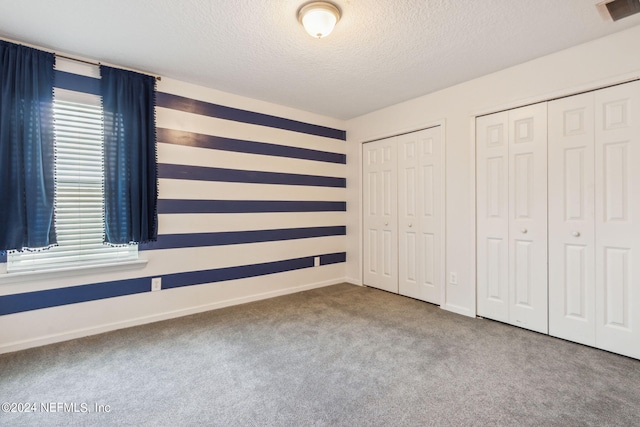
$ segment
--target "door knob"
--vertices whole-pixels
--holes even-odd
[[[387,226],[388,226],[388,222],[385,222],[384,225]]]
[[[412,226],[411,222],[410,224],[407,225],[411,228]]]
[[[578,237],[582,234],[578,231],[575,231],[571,234],[575,237]]]
[[[524,228],[520,230],[522,231],[521,232],[524,234],[525,234],[529,231],[525,228]]]

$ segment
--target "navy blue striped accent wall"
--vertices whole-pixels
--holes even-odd
[[[172,272],[154,275],[162,277],[163,290],[267,275],[309,268],[311,275],[319,270],[314,265],[314,258],[319,257],[321,267],[347,262],[342,238],[346,236],[346,160],[346,131],[267,114],[235,108],[159,91],[157,98],[158,169],[160,181],[158,211],[160,222],[158,242],[138,246],[150,257],[157,256],[176,260]],[[0,296],[0,315],[149,292],[151,276]],[[209,254],[219,254],[222,246],[228,247],[238,245],[240,254],[250,254],[262,245],[269,245],[271,261],[257,264],[240,256],[235,266],[216,266],[217,258]],[[93,94],[99,94],[99,79],[58,70],[55,74],[55,86],[62,89]],[[180,271],[180,258],[197,252],[197,258],[209,263],[196,271]],[[0,254],[0,262],[6,262],[6,255]],[[268,225],[260,223],[268,215]],[[225,197],[215,191],[223,188]],[[189,217],[199,217],[198,221],[191,221]],[[299,257],[290,259],[292,253]]]

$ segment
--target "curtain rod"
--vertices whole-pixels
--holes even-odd
[[[83,59],[81,59],[65,55],[57,52],[51,49],[42,48],[42,47],[18,41],[3,37],[0,37],[0,39],[11,43],[29,47],[51,53],[57,57],[97,66],[103,65],[99,62]],[[161,76],[153,74],[152,73],[128,69],[136,72],[154,77],[157,81],[161,81]],[[114,68],[118,68],[127,69],[127,68],[115,66]]]
[[[52,53],[57,57],[58,57],[78,62],[85,63],[90,65],[94,65],[98,66],[103,65],[99,62],[98,62],[82,59],[72,57],[55,52]],[[151,73],[142,72],[135,70],[131,70],[134,71],[139,72],[142,74],[153,76],[157,81],[161,81],[161,76],[150,74]]]

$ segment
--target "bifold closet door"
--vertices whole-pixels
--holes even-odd
[[[440,246],[442,237],[441,198],[441,159],[440,128],[436,127],[403,135],[397,137],[398,155],[398,212],[399,294],[436,304],[440,304],[441,276]]]
[[[640,82],[634,82],[549,102],[549,180],[555,184],[549,187],[549,328],[552,335],[634,357],[640,358],[640,196],[640,86]]]
[[[364,270],[363,274],[364,284],[391,292],[398,293],[398,263],[397,244],[398,240],[397,227],[397,148],[396,137],[363,144],[363,210],[364,236],[363,240],[364,252]]]
[[[477,162],[477,307],[480,316],[502,321],[543,333],[548,333],[547,305],[547,119],[546,102],[477,118],[476,122]]]
[[[595,216],[594,133],[594,93],[592,92],[548,102],[548,127],[549,225],[549,333],[554,336],[589,345],[596,346],[595,325]]]
[[[441,299],[442,275],[441,247],[444,228],[442,214],[442,166],[441,127],[435,127],[394,137],[363,144],[363,164],[364,284],[432,303],[439,304]]]
[[[640,81],[595,91],[595,224],[596,260],[595,264],[596,302],[596,343],[598,347],[640,359]]]

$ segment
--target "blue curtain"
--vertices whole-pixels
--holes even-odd
[[[0,251],[14,249],[46,247],[56,243],[54,223],[54,147],[53,114],[54,55],[49,53],[0,40]]]
[[[100,66],[101,78],[101,91],[104,113],[105,199],[105,241],[112,244],[143,243],[157,240],[157,176],[156,153],[155,108],[155,77],[104,66]]]

